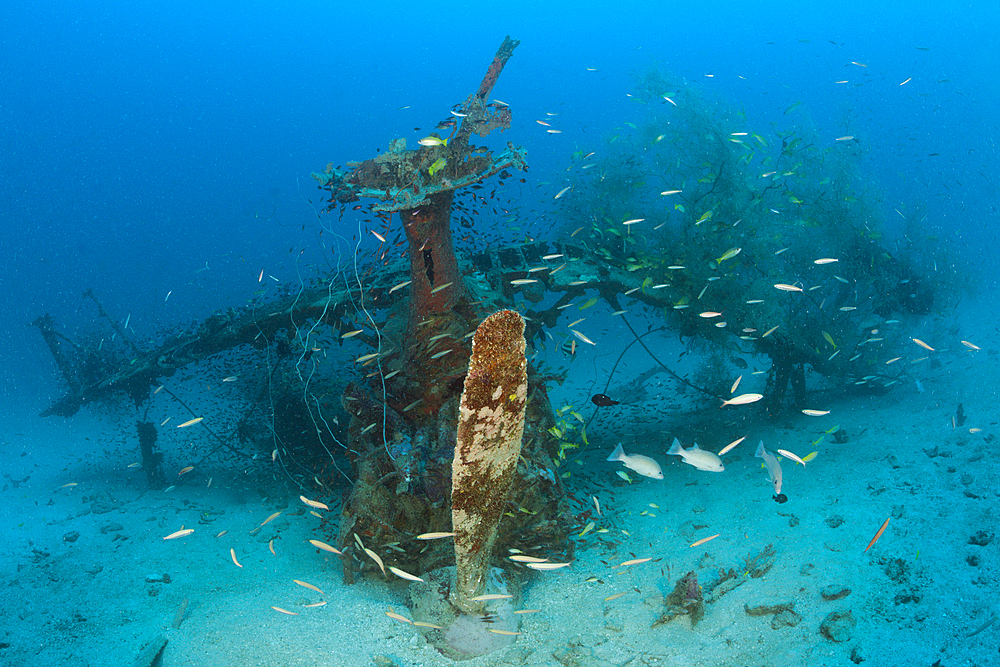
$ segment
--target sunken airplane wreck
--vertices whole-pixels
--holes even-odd
[[[385,227],[371,231],[382,241],[393,227],[405,236],[405,254],[396,260],[377,253],[347,281],[339,271],[289,294],[221,312],[157,345],[134,341],[89,291],[87,295],[115,332],[116,344],[105,349],[61,335],[49,314],[35,320],[69,390],[42,414],[70,417],[86,404],[126,396],[146,409],[159,392],[182,400],[171,379],[180,368],[223,358],[261,371],[242,375],[239,416],[228,426],[192,421],[207,411],[191,408],[192,428],[204,429],[218,446],[248,460],[257,454],[307,497],[343,497],[340,521],[324,520],[321,543],[339,552],[346,581],[398,571],[417,577],[457,563],[460,551],[479,563],[482,576],[455,603],[465,613],[479,613],[488,589],[513,588],[491,566],[521,567],[503,554],[568,562],[574,557],[564,455],[567,446],[586,447],[586,430],[559,420],[546,395],[547,382],[560,379],[525,362],[523,381],[512,382],[502,414],[520,413],[515,466],[501,489],[473,476],[465,506],[492,505],[493,537],[470,539],[455,525],[453,471],[469,377],[490,376],[489,353],[480,376],[469,369],[477,350],[494,350],[508,368],[518,368],[525,346],[539,346],[570,305],[591,306],[602,301],[634,332],[626,316],[642,307],[663,317],[677,334],[721,351],[702,384],[667,370],[676,380],[711,398],[712,408],[758,401],[772,416],[781,412],[789,385],[797,409],[805,408],[807,365],[836,386],[883,390],[901,375],[870,369],[897,355],[903,335],[875,335],[899,314],[929,308],[930,296],[914,300],[889,287],[890,282],[928,283],[913,263],[891,256],[854,210],[826,199],[819,185],[793,184],[796,168],[815,177],[827,166],[795,138],[787,137],[768,155],[749,155],[740,144],[687,138],[725,135],[723,120],[678,91],[671,94],[691,115],[656,147],[688,152],[690,160],[668,162],[665,156],[647,158],[668,182],[691,182],[692,186],[660,192],[680,202],[645,234],[633,214],[646,200],[625,171],[642,158],[613,152],[583,181],[562,213],[578,230],[557,240],[521,243],[461,257],[451,238],[455,192],[526,168],[526,152],[510,143],[497,153],[470,142],[511,125],[512,109],[488,99],[517,42],[508,38],[500,47],[479,88],[456,108],[450,137],[429,135],[412,150],[398,138],[383,155],[314,174],[329,199],[328,212],[361,206]],[[736,355],[761,354],[772,362],[765,393],[731,397],[723,365]],[[137,435],[150,484],[163,484],[156,425],[141,420]],[[749,176],[768,160],[789,175],[760,184]],[[801,218],[766,214],[795,196]],[[617,401],[603,393],[594,395],[595,406],[612,409]],[[819,229],[824,234],[824,258],[810,250]],[[699,165],[685,179],[672,164]],[[647,93],[661,95],[656,81],[646,81]],[[513,312],[520,298],[530,304],[515,318]],[[484,559],[479,544],[497,546]],[[585,333],[574,330],[576,340],[592,343]]]

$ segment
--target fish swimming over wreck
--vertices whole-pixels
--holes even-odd
[[[608,407],[621,404],[620,402],[615,400],[604,394],[598,394],[592,395],[591,402],[599,407]]]
[[[628,468],[643,476],[661,480],[665,479],[660,466],[653,458],[638,454],[626,455],[620,442],[614,451],[607,459],[607,461],[621,461]]]

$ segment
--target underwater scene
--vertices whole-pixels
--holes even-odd
[[[994,3],[850,2],[818,8],[796,3],[652,3],[612,3],[124,3],[62,2],[0,9],[0,246],[4,251],[0,339],[0,664],[7,666],[362,666],[984,667],[999,664],[998,427],[1000,109],[1000,9]]]

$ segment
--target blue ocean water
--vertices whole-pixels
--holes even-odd
[[[656,67],[724,105],[744,111],[749,126],[783,131],[800,117],[830,142],[850,134],[860,146],[860,171],[881,192],[890,247],[905,231],[902,220],[920,210],[919,233],[940,240],[973,295],[988,296],[998,287],[992,264],[997,246],[1000,80],[999,8],[995,3],[847,2],[821,8],[786,2],[623,2],[404,3],[181,3],[63,2],[0,8],[0,244],[7,264],[0,273],[0,412],[7,444],[34,428],[40,412],[65,389],[32,320],[49,312],[69,338],[95,331],[95,305],[81,295],[92,288],[109,313],[141,339],[162,340],[177,326],[250,301],[266,281],[289,286],[339,260],[321,229],[331,225],[353,245],[361,213],[331,221],[311,172],[372,156],[400,136],[413,144],[474,89],[505,34],[521,41],[492,94],[513,107],[512,128],[489,137],[491,147],[510,141],[527,149],[529,168],[523,184],[509,184],[506,196],[521,213],[517,233],[490,222],[489,234],[514,241],[565,229],[552,194],[573,183],[567,172],[574,153],[596,150],[627,122],[641,123],[649,109],[630,96],[640,75]],[[598,391],[607,372],[607,361],[587,382]],[[361,240],[366,253],[379,244],[373,236]],[[538,120],[549,122],[562,132],[548,133]]]
[[[494,94],[514,106],[514,127],[502,137],[528,149],[533,184],[556,179],[572,154],[639,113],[627,96],[635,74],[656,64],[744,110],[753,123],[782,125],[782,111],[799,100],[817,128],[830,135],[855,134],[864,141],[868,163],[893,207],[926,205],[930,225],[972,247],[992,243],[997,145],[997,43],[990,32],[999,11],[990,3],[849,3],[813,10],[790,3],[537,3],[479,4],[457,10],[404,3],[377,3],[375,7],[338,3],[182,3],[169,7],[114,3],[61,2],[2,9],[2,160],[0,218],[8,265],[0,276],[7,322],[4,364],[45,364],[36,335],[23,325],[49,310],[73,327],[91,316],[77,295],[89,286],[98,290],[109,309],[144,333],[246,298],[262,266],[281,280],[291,279],[292,256],[304,249],[306,263],[319,262],[315,231],[316,190],[308,174],[333,163],[366,157],[396,136],[416,138],[413,127],[428,126],[466,95],[506,33],[523,41]],[[5,376],[0,392],[5,406],[37,405],[54,391],[46,373]],[[546,135],[533,121],[547,111],[561,114],[562,135]],[[542,205],[535,189],[524,190],[525,204]],[[975,265],[989,252],[967,257]]]

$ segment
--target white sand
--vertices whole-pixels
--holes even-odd
[[[988,665],[996,662],[998,624],[968,639],[996,610],[997,542],[982,547],[968,543],[973,533],[996,531],[996,364],[997,332],[969,325],[955,340],[936,340],[940,369],[924,362],[912,369],[926,390],[918,394],[912,381],[883,396],[831,397],[820,406],[832,413],[820,418],[792,414],[773,424],[754,424],[746,441],[724,457],[727,470],[718,474],[700,472],[665,454],[669,440],[634,439],[651,428],[633,419],[643,406],[622,406],[617,429],[596,429],[585,468],[593,478],[576,475],[569,482],[578,514],[590,509],[590,495],[600,498],[606,514],[579,544],[576,561],[566,570],[526,574],[525,607],[542,610],[523,617],[522,634],[510,649],[466,663],[470,665],[851,665],[852,650],[870,665]],[[281,498],[262,498],[238,469],[219,464],[190,472],[173,492],[148,491],[141,469],[128,469],[115,448],[134,447],[134,419],[116,422],[83,413],[69,421],[26,419],[18,432],[4,432],[5,472],[14,480],[31,477],[17,488],[5,477],[0,485],[3,587],[0,591],[0,664],[10,667],[49,665],[131,665],[148,641],[166,635],[162,665],[431,665],[448,663],[410,627],[385,616],[391,606],[406,617],[404,582],[371,579],[346,587],[336,555],[316,551],[306,539],[329,539],[292,492]],[[704,619],[693,629],[685,616],[651,629],[677,579],[693,569],[705,583],[718,567],[735,567],[770,543],[777,550],[774,568],[707,606]],[[806,469],[783,459],[785,504],[778,505],[753,450],[758,440],[806,456],[814,440],[836,423],[846,428],[851,440],[838,446],[827,436]],[[666,479],[624,483],[603,459],[616,441],[660,460]],[[748,617],[743,606],[788,602],[802,618],[797,626],[772,629],[770,617]],[[850,640],[837,644],[818,634],[822,620],[834,610],[850,610],[857,623]],[[553,391],[556,408],[564,396],[581,404],[589,386],[572,380]],[[849,597],[828,603],[819,590],[834,583],[852,589]],[[884,535],[866,554],[863,550],[884,520],[895,513]],[[960,401],[970,419],[953,431],[951,420]],[[169,542],[161,539],[185,525],[195,534]],[[185,598],[190,601],[179,629],[170,627]],[[610,567],[643,556],[657,560],[624,568]],[[973,339],[983,350],[971,353],[957,339]],[[689,543],[717,532],[719,537],[695,549]],[[293,578],[317,585],[325,596],[297,585]],[[254,533],[263,520],[280,509],[283,515]],[[895,582],[886,571],[892,562],[903,574]],[[655,380],[673,396],[672,381],[660,376]],[[728,442],[720,433],[719,442],[700,443],[716,450]],[[835,514],[844,520],[837,528],[826,523]],[[146,582],[167,573],[171,583]],[[298,613],[293,617],[276,612],[272,605]],[[604,598],[628,590],[629,594],[607,603]],[[243,568],[231,562],[232,547]]]

